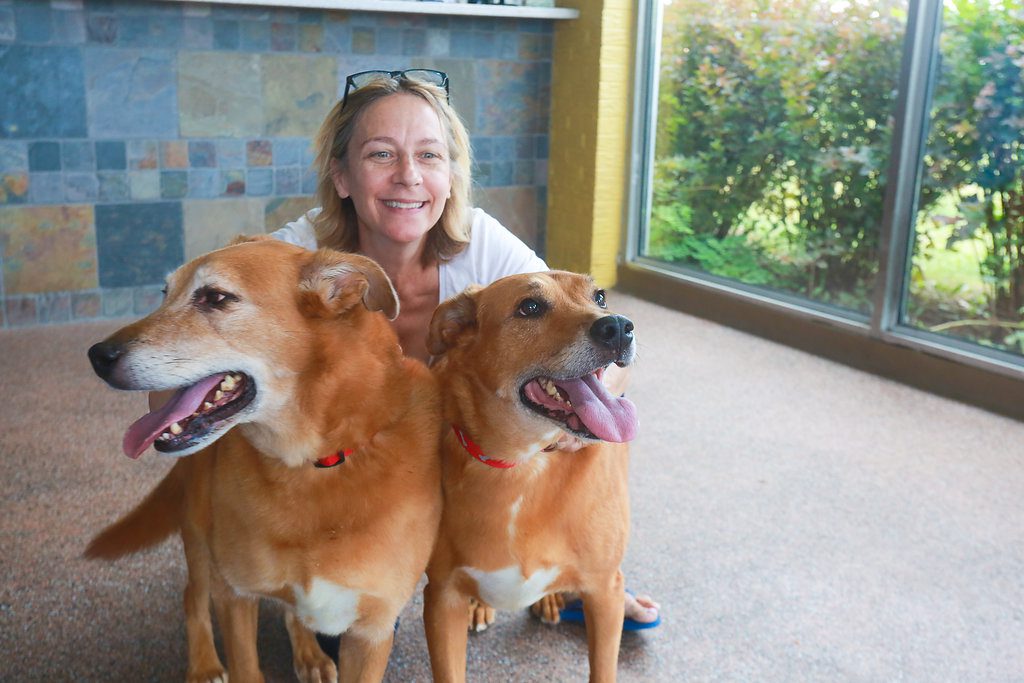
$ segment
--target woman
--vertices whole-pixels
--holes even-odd
[[[400,313],[394,323],[404,354],[427,361],[426,338],[431,315],[438,304],[471,284],[486,285],[509,274],[547,270],[546,264],[533,251],[480,208],[470,208],[470,149],[467,131],[448,101],[448,75],[437,71],[418,69],[399,72],[375,71],[356,73],[347,78],[344,96],[326,118],[317,136],[318,208],[274,233],[274,237],[312,249],[327,247],[360,253],[377,261],[389,275],[400,297]],[[659,606],[648,598],[626,594],[626,618],[638,626],[657,621]],[[494,615],[483,609],[474,616],[475,627],[485,627]],[[544,614],[539,602],[535,614]]]

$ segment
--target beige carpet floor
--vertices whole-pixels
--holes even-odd
[[[655,594],[663,606],[664,623],[658,630],[624,636],[620,664],[622,681],[1024,681],[1024,425],[617,293],[610,302],[637,324],[640,354],[630,391],[642,415],[641,434],[634,444],[631,477],[633,535],[625,567],[629,586]],[[124,427],[143,411],[144,398],[110,390],[90,372],[85,349],[117,326],[108,323],[0,331],[0,681],[182,681],[186,667],[181,596],[185,570],[178,541],[110,565],[79,558],[89,537],[140,499],[170,465],[151,451],[133,462],[119,452]],[[493,629],[470,639],[470,681],[581,681],[587,679],[585,631],[579,626],[544,627],[523,613],[502,613]],[[404,612],[387,677],[390,682],[430,679],[418,598]],[[268,681],[292,680],[288,642],[277,608],[268,604],[261,615],[261,658]]]

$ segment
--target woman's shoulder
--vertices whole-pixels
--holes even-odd
[[[321,209],[317,207],[308,211],[295,220],[287,223],[281,228],[271,233],[270,236],[276,239],[303,247],[314,251],[318,248],[314,221]]]

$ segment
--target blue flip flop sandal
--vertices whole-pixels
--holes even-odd
[[[576,599],[567,603],[559,612],[561,620],[571,623],[585,623],[582,599]],[[623,625],[623,631],[638,631],[651,629],[661,625],[661,615],[659,610],[658,618],[651,622],[639,622],[631,618],[624,618]],[[627,590],[630,594],[635,596],[632,592]]]

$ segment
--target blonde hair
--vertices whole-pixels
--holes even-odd
[[[317,155],[315,165],[319,175],[316,195],[321,211],[313,221],[318,245],[352,252],[358,251],[359,241],[357,215],[351,198],[340,198],[333,181],[332,161],[345,165],[348,147],[362,113],[374,102],[398,93],[409,93],[424,99],[436,112],[446,134],[451,177],[451,193],[437,223],[429,230],[423,255],[424,265],[449,260],[467,247],[470,237],[471,184],[471,158],[469,137],[465,127],[458,115],[448,102],[445,88],[436,85],[403,77],[395,78],[382,76],[350,92],[346,100],[338,102],[324,120],[316,139]]]

